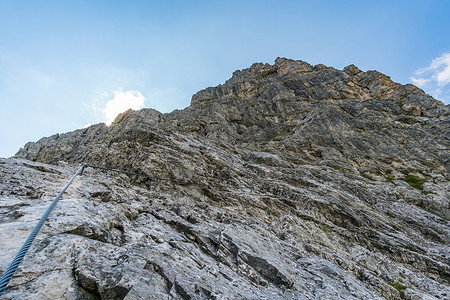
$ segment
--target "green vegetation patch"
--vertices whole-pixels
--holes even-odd
[[[426,179],[418,177],[418,176],[413,175],[409,175],[405,177],[404,181],[406,182],[413,187],[420,190],[423,190],[423,185],[426,181]]]
[[[217,166],[218,170],[221,170],[225,168],[225,167],[229,167],[228,166],[224,164],[220,164]]]
[[[393,182],[395,180],[395,176],[390,176],[386,177],[386,182]]]
[[[435,192],[426,190],[423,190],[422,193],[426,195],[431,194],[437,194]]]
[[[404,105],[405,101],[404,100],[401,100],[394,102],[401,107]]]
[[[392,285],[398,292],[399,290],[400,296],[400,298],[403,299],[408,299],[405,297],[404,290],[405,290],[409,287],[405,286],[398,282],[393,282],[395,283],[391,283],[391,287]]]

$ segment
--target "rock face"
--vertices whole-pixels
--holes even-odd
[[[222,85],[200,91],[192,97],[191,107],[164,115],[152,109],[125,112],[109,127],[102,124],[29,143],[11,159],[0,160],[0,229],[1,272],[5,269],[48,204],[83,161],[95,165],[202,185],[189,185],[87,168],[82,177],[78,177],[55,209],[4,295],[5,299],[27,298],[40,299],[389,299],[444,299],[450,297],[450,209],[450,109],[412,85],[399,85],[377,71],[362,72],[352,64],[342,70],[280,58],[273,65],[255,64],[248,69],[237,71]]]

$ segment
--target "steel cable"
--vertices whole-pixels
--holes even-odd
[[[15,272],[25,256],[39,231],[47,218],[62,195],[74,180],[76,176],[83,174],[84,169],[89,167],[106,171],[110,171],[135,176],[145,177],[154,180],[165,181],[183,185],[193,185],[206,187],[242,189],[243,188],[249,188],[252,192],[256,182],[259,177],[261,170],[258,170],[258,172],[250,186],[235,186],[215,184],[206,184],[189,181],[187,181],[158,177],[115,169],[91,165],[84,162],[82,165],[72,177],[66,185],[58,194],[54,199],[30,234],[10,265],[0,279],[0,297],[12,278]]]
[[[54,199],[46,211],[32,231],[23,245],[15,257],[10,265],[2,276],[0,280],[0,296],[1,296],[24,257],[28,251],[36,236],[41,228],[43,224],[62,195],[67,189],[73,181],[77,175],[81,175],[84,169],[88,165],[83,164],[72,177],[63,189],[59,193]]]

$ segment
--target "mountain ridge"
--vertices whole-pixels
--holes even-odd
[[[198,135],[209,140],[240,144],[253,150],[261,148],[254,143],[271,143],[282,135],[286,138],[268,152],[283,152],[278,146],[293,149],[287,153],[303,151],[305,155],[297,157],[310,159],[319,156],[324,152],[342,152],[360,149],[365,144],[370,144],[364,151],[375,150],[383,154],[382,159],[394,159],[390,152],[408,155],[421,162],[421,166],[414,166],[402,171],[403,175],[423,172],[429,164],[415,152],[422,147],[416,144],[409,147],[401,145],[402,130],[406,129],[415,136],[423,135],[434,148],[430,150],[442,162],[440,166],[431,166],[436,169],[449,169],[449,156],[440,150],[448,140],[445,134],[430,133],[433,126],[430,122],[449,122],[448,107],[412,85],[402,85],[392,82],[387,76],[375,71],[362,72],[352,64],[341,71],[322,65],[312,66],[304,62],[278,58],[273,65],[258,63],[247,69],[233,73],[233,77],[221,85],[205,89],[193,95],[191,105],[185,109],[163,114],[151,109],[145,109],[138,112],[129,111],[118,116],[110,128],[99,125],[76,132],[81,133],[80,139],[91,132],[103,131],[118,135],[120,130],[129,132],[133,128],[145,130],[159,130]],[[46,157],[64,136],[55,135],[40,142],[27,144],[16,156],[49,163]],[[367,162],[356,161],[348,156],[364,157],[364,153],[342,153],[346,159],[335,162],[351,172],[361,164],[372,164],[376,167],[389,168],[379,162],[379,156]],[[60,156],[66,160],[76,149],[76,143],[71,141],[71,149],[64,145]],[[391,140],[390,145],[381,149],[368,149],[377,144],[377,140]],[[367,175],[380,180],[380,175],[369,170]],[[298,132],[308,135],[308,140],[297,137]],[[80,153],[78,159],[90,161]],[[376,139],[371,138],[369,134],[377,134]],[[317,142],[317,147],[307,140]],[[90,141],[81,141],[85,146]],[[353,141],[348,135],[354,136]]]
[[[189,186],[161,182],[144,177],[120,175],[89,169],[67,196],[43,233],[42,242],[22,268],[33,268],[33,273],[18,275],[16,283],[6,295],[7,299],[26,296],[28,292],[43,299],[51,293],[62,299],[234,299],[438,299],[450,296],[449,236],[450,200],[450,109],[415,86],[398,84],[376,71],[363,72],[351,64],[342,70],[278,57],[273,65],[258,63],[236,73],[222,85],[201,90],[193,96],[189,107],[166,114],[150,109],[122,112],[110,126],[100,124],[26,144],[12,160],[2,160],[0,217],[7,228],[13,228],[37,212],[37,205],[43,203],[59,173],[67,175],[81,162],[153,176],[201,183],[207,186]],[[49,271],[37,261],[43,259],[51,264],[61,259],[55,248],[66,256],[57,270]],[[245,187],[241,189],[213,188],[214,184]],[[46,278],[60,278],[61,287],[46,282]],[[17,243],[13,236],[2,236],[7,242]],[[20,199],[27,206],[16,206]],[[70,286],[70,294],[62,296]]]

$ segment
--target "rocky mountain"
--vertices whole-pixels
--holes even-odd
[[[3,254],[0,268],[3,272],[45,207],[82,163],[149,175],[145,177],[89,168],[71,186],[50,217],[4,295],[5,299],[27,298],[40,299],[390,299],[445,299],[450,297],[450,152],[450,109],[415,86],[398,84],[376,71],[364,72],[352,65],[340,70],[322,65],[313,66],[305,62],[278,58],[273,65],[259,63],[236,73],[224,84],[203,90],[194,95],[188,108],[166,114],[150,109],[126,112],[118,116],[111,126],[100,124],[26,144],[13,158],[0,160],[0,248]]]

